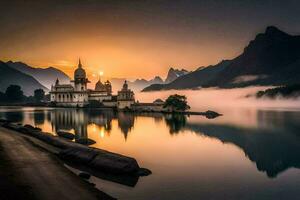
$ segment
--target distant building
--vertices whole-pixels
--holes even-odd
[[[109,81],[102,83],[100,79],[96,84],[94,90],[87,89],[87,83],[90,82],[87,77],[80,60],[78,66],[74,73],[74,80],[70,81],[74,84],[60,84],[58,79],[56,80],[55,85],[52,85],[50,93],[50,98],[52,103],[57,106],[66,107],[84,107],[88,105],[91,101],[95,101],[103,104],[103,106],[112,107],[116,107],[120,109],[130,108],[133,103],[135,103],[134,92],[128,88],[127,82],[125,81],[122,90],[118,91],[117,95],[112,95],[112,87]]]
[[[160,99],[156,99],[153,103],[144,103],[136,102],[133,104],[131,104],[131,109],[135,111],[142,112],[159,112],[167,110],[164,107],[164,101]]]
[[[131,106],[135,101],[134,92],[132,90],[128,89],[128,85],[126,79],[125,82],[123,85],[122,89],[119,92],[118,90],[117,100],[118,104],[118,108],[123,109],[127,107],[128,108],[132,107]]]

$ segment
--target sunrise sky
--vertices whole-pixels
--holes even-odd
[[[165,76],[170,66],[192,70],[200,66],[218,63],[221,59],[230,59],[240,54],[248,43],[258,32],[262,32],[269,25],[275,25],[285,31],[295,34],[300,33],[300,20],[299,16],[300,8],[299,1],[250,0],[238,1],[209,0],[205,1],[197,0],[79,0],[23,1],[0,1],[0,60],[22,61],[31,65],[41,67],[54,66],[71,75],[80,57],[89,75],[103,71],[106,76],[112,77],[145,78],[149,79],[156,75]]]

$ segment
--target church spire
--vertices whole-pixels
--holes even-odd
[[[101,84],[101,75],[99,75],[98,83],[99,81]]]
[[[78,68],[82,68],[82,66],[80,58],[79,57],[79,61]]]

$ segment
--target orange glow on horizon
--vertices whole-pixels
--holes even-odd
[[[103,35],[100,37],[89,37],[84,33],[79,32],[74,35],[68,35],[62,34],[51,37],[46,41],[37,40],[31,49],[27,51],[23,51],[19,48],[11,49],[2,52],[8,52],[1,58],[6,61],[11,60],[24,62],[32,66],[45,68],[51,66],[58,68],[64,72],[72,78],[74,70],[78,67],[78,57],[80,57],[89,79],[94,74],[99,74],[99,71],[103,71],[107,77],[124,78],[141,78],[150,79],[158,75],[165,79],[169,67],[182,68],[189,70],[194,70],[201,66],[206,66],[217,63],[223,59],[228,58],[232,58],[240,53],[239,46],[235,47],[229,46],[230,41],[216,41],[212,43],[206,42],[199,44],[199,42],[195,42],[193,38],[187,38],[179,42],[171,38],[159,38],[159,36],[153,36],[153,38],[141,38],[135,33],[127,37],[122,37],[118,35]],[[18,45],[25,46],[29,41],[22,40]],[[208,36],[203,36],[203,42]]]

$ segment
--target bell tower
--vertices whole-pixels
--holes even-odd
[[[89,83],[89,81],[86,77],[86,73],[82,66],[80,58],[79,61],[78,66],[74,73],[74,80],[73,80],[75,88],[75,91],[86,91],[87,89],[87,83]]]

